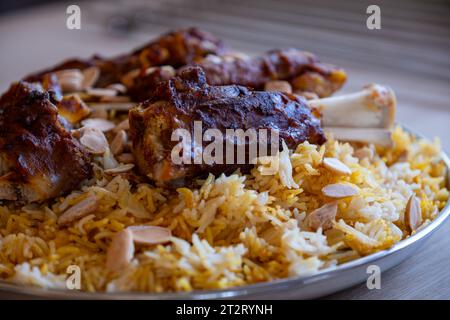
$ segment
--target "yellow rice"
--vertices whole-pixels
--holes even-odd
[[[419,197],[424,226],[434,219],[449,197],[449,193],[445,186],[445,165],[441,160],[439,143],[416,139],[397,127],[393,133],[394,146],[388,149],[376,148],[374,158],[359,160],[353,156],[355,146],[330,139],[325,146],[315,146],[306,142],[299,145],[295,151],[282,153],[280,171],[273,176],[261,175],[257,165],[249,175],[234,174],[228,177],[209,177],[196,189],[181,188],[174,191],[154,187],[150,184],[140,184],[135,187],[122,175],[112,177],[103,173],[101,166],[96,166],[95,177],[79,190],[50,203],[14,208],[6,205],[0,206],[0,278],[14,283],[64,289],[68,266],[75,265],[81,269],[82,291],[144,291],[148,292],[185,291],[199,289],[218,289],[295,276],[307,275],[388,248],[410,235],[403,221],[407,199],[413,192]],[[114,234],[128,226],[145,224],[167,227],[172,231],[172,241],[164,245],[138,245],[131,266],[118,274],[111,274],[105,270],[106,251]],[[312,232],[302,230],[301,223],[310,212],[331,200],[321,194],[321,189],[328,184],[337,182],[350,183],[360,190],[357,196],[339,199],[336,222],[331,230]],[[101,204],[95,212],[64,227],[58,225],[55,220],[63,211],[87,197],[93,194]],[[353,171],[349,176],[332,174],[321,165],[324,156],[338,158]]]

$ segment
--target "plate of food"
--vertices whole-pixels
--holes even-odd
[[[314,54],[295,49],[272,50],[260,56],[251,57],[233,51],[213,35],[195,28],[170,32],[131,52],[112,58],[71,59],[44,71],[36,72],[11,85],[0,100],[0,290],[38,297],[105,299],[306,298],[323,296],[365,281],[370,266],[385,271],[410,256],[449,216],[449,159],[440,149],[438,140],[430,140],[394,122],[397,105],[394,90],[383,84],[364,84],[359,92],[336,95],[348,76],[343,69],[320,61]]]

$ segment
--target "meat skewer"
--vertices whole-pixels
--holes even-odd
[[[83,180],[90,177],[92,170],[87,153],[71,135],[65,127],[65,122],[58,114],[57,108],[51,101],[50,94],[38,86],[23,82],[19,82],[12,85],[8,91],[0,97],[0,200],[15,200],[21,202],[41,201],[61,195],[78,187]]]

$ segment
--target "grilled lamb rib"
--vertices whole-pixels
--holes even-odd
[[[289,148],[294,148],[300,143],[307,140],[315,144],[321,144],[325,142],[325,137],[319,124],[319,120],[313,117],[304,100],[293,95],[281,93],[252,91],[245,87],[236,85],[222,86],[211,86],[207,84],[204,72],[199,67],[192,67],[184,70],[179,76],[164,82],[160,84],[151,98],[130,111],[129,115],[130,125],[130,134],[137,166],[141,173],[150,177],[159,185],[172,186],[189,185],[194,178],[210,173],[217,175],[224,173],[231,173],[239,168],[244,171],[248,170],[251,166],[248,161],[244,164],[206,164],[176,164],[172,162],[171,153],[177,142],[171,140],[172,133],[177,129],[185,129],[194,136],[194,121],[201,121],[203,133],[208,129],[218,129],[223,133],[225,138],[226,129],[256,129],[272,129],[278,132],[280,140],[283,139]]]
[[[311,93],[321,97],[329,96],[340,88],[346,80],[346,74],[343,69],[327,64],[321,63],[317,57],[313,54],[295,49],[269,51],[262,56],[250,58],[242,58],[238,56],[209,56],[198,60],[195,64],[204,70],[207,83],[211,85],[228,85],[235,84],[249,87],[256,90],[264,90],[265,84],[273,80],[284,80],[289,82],[297,94]],[[143,101],[150,97],[159,82],[170,79],[173,75],[161,68],[154,68],[149,72],[138,75],[129,87],[129,95],[136,101]],[[184,68],[188,68],[192,66],[186,66],[179,69],[178,73],[182,72]]]
[[[16,200],[25,203],[44,200],[61,195],[78,187],[82,181],[90,176],[92,171],[88,156],[84,150],[65,128],[64,120],[59,116],[56,106],[52,103],[50,94],[39,86],[24,82],[20,82],[12,85],[8,91],[0,97],[0,200]]]
[[[139,69],[143,71],[150,67],[168,65],[178,68],[187,64],[192,63],[209,54],[215,54],[219,55],[225,52],[226,48],[221,40],[206,32],[201,31],[196,28],[190,28],[186,29],[182,29],[168,33],[129,53],[108,59],[97,56],[85,60],[77,59],[72,59],[64,62],[52,68],[27,76],[24,80],[30,82],[40,82],[43,76],[52,72],[69,69],[78,69],[82,70],[94,66],[100,67],[100,76],[96,84],[97,87],[105,87],[114,83],[120,83],[123,76],[133,70]]]

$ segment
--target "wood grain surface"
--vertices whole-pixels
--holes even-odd
[[[349,80],[342,92],[354,91],[369,83],[376,82],[390,85],[398,95],[398,121],[430,137],[439,136],[444,149],[450,151],[450,6],[448,1],[433,0],[424,2],[401,0],[394,1],[270,0],[196,0],[170,0],[162,1],[123,0],[79,2],[82,12],[82,30],[68,30],[65,26],[66,3],[59,3],[16,12],[0,17],[0,71],[0,91],[5,90],[11,82],[34,70],[45,67],[71,56],[88,56],[95,52],[108,55],[126,51],[171,28],[196,25],[222,37],[236,49],[253,55],[272,48],[295,47],[314,52],[325,61],[343,66],[348,72]],[[365,285],[360,285],[325,298],[342,299],[450,299],[450,221],[443,225],[415,255],[397,267],[382,274],[382,286],[380,290],[368,290]],[[368,30],[366,26],[366,9],[369,4],[378,4],[381,9],[382,30]],[[0,293],[0,298],[18,297]]]

